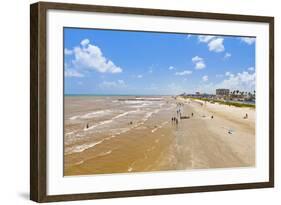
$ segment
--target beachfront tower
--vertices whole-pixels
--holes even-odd
[[[216,96],[219,97],[228,97],[230,92],[229,89],[216,89]]]

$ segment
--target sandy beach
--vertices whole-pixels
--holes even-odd
[[[184,99],[180,97],[174,98],[170,96],[129,97],[120,96],[104,97],[77,97],[66,96],[65,100],[64,151],[64,175],[83,175],[137,172],[195,169],[222,168],[246,167],[255,166],[255,108],[241,108],[189,99]],[[177,118],[178,123],[170,119]],[[244,117],[247,112],[248,118],[244,120]]]

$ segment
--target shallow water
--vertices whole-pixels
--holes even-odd
[[[72,167],[70,166],[85,163],[85,158],[89,158],[88,154],[85,153],[91,149],[92,154],[91,158],[115,154],[118,155],[117,152],[113,153],[113,149],[119,150],[131,143],[132,138],[141,138],[145,136],[155,135],[158,136],[156,132],[165,127],[169,126],[169,121],[170,117],[174,111],[175,103],[172,103],[170,97],[147,97],[109,96],[96,97],[94,96],[67,96],[65,99],[65,107],[64,114],[65,118],[64,125],[64,143],[65,167]],[[117,145],[113,138],[125,136],[121,144],[120,139]],[[80,153],[81,157],[77,156],[73,159],[72,155]],[[133,169],[132,167],[128,167],[129,171]],[[130,155],[134,155],[132,152]],[[125,156],[119,156],[120,158]]]

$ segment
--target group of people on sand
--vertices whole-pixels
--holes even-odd
[[[171,122],[172,120],[172,124],[174,124],[178,125],[179,120],[177,119],[179,118],[173,117],[172,116]]]
[[[181,108],[185,105],[182,103],[177,103],[177,108],[176,113],[177,111],[177,116],[180,116],[181,118],[181,113],[182,115],[181,110]]]
[[[182,114],[181,109],[184,105],[185,104],[179,102],[175,104],[177,105],[176,115],[178,115],[176,117],[172,117],[171,120],[172,124],[178,125],[179,121],[180,118],[181,120],[181,116]]]

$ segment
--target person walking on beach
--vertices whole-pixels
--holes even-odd
[[[87,123],[86,125],[86,129],[88,129],[89,128],[89,124]]]
[[[194,113],[192,112],[191,116],[192,115],[193,118]]]
[[[178,120],[179,119],[175,118],[176,125],[178,125]]]

